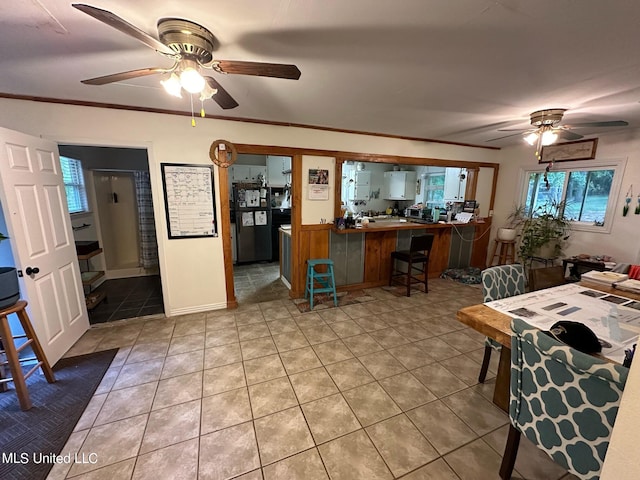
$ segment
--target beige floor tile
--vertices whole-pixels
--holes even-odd
[[[266,323],[262,322],[263,323],[259,323],[248,325],[242,325],[237,327],[239,340],[242,341],[250,340],[263,337],[267,337],[271,335],[270,331]]]
[[[480,436],[481,436],[510,422],[507,414],[485,398],[479,393],[471,389],[466,389],[459,392],[443,398],[442,401],[446,405]]]
[[[352,320],[349,319],[344,321],[332,323],[330,326],[337,336],[341,338],[351,337],[357,335],[363,334],[364,330],[356,323]]]
[[[327,324],[317,312],[308,312],[301,315],[292,318],[300,329],[305,328],[309,328],[323,326]]]
[[[205,349],[204,354],[204,368],[208,369],[242,361],[242,356],[239,342]]]
[[[166,340],[147,343],[140,343],[132,347],[126,362],[124,363],[130,363],[143,362],[146,360],[151,360],[155,358],[163,358],[167,356],[167,351],[169,348],[169,341]]]
[[[157,382],[153,382],[118,390],[111,391],[108,395],[93,425],[101,425],[115,421],[149,412],[154,398],[157,386]]]
[[[429,402],[436,400],[436,396],[432,393],[417,379],[409,372],[405,372],[400,374],[383,379],[378,382],[404,412]]]
[[[201,402],[200,399],[189,402],[154,411],[150,414],[140,450],[140,455],[188,440],[198,437],[200,430]]]
[[[383,347],[378,344],[368,333],[358,335],[342,339],[344,343],[351,352],[356,356],[362,356],[371,353],[383,350]]]
[[[202,392],[204,397],[246,386],[245,374],[242,362],[238,362],[231,364],[205,370],[203,373],[203,388]]]
[[[318,449],[325,466],[332,480],[384,480],[394,478],[364,431],[360,430],[319,446]]]
[[[133,474],[132,480],[158,480],[160,471],[162,478],[174,480],[193,480],[197,478],[198,470],[198,439],[194,438],[184,442],[165,447],[146,454],[142,454],[138,457]],[[108,480],[119,480],[117,476]]]
[[[358,358],[364,365],[367,369],[377,380],[401,373],[406,371],[406,368],[387,351],[382,351],[380,352],[376,352],[358,357]]]
[[[376,342],[386,349],[392,348],[397,346],[402,345],[409,343],[409,340],[404,337],[393,328],[392,327],[381,330],[377,330],[369,333]]]
[[[244,360],[262,357],[278,353],[278,351],[271,337],[269,336],[245,341],[241,341],[241,346],[242,356]]]
[[[187,320],[183,320],[177,319],[175,325],[173,333],[173,338],[178,337],[197,334],[204,333],[205,331],[205,318],[199,318],[197,319]]]
[[[334,332],[329,325],[324,324],[319,326],[301,328],[302,331],[309,343],[309,344],[313,345],[332,341],[337,339],[338,337]]]
[[[124,365],[121,369],[117,378],[111,390],[121,389],[146,383],[158,381],[163,367],[164,358],[160,358],[137,363]]]
[[[92,397],[78,422],[74,428],[74,432],[88,429],[92,427],[103,405],[106,400],[108,395],[105,393],[103,394],[97,394]]]
[[[130,479],[137,459],[131,458],[93,471],[73,477],[74,479],[81,480],[101,480],[126,479]]]
[[[376,313],[373,313],[372,316],[368,317],[355,318],[354,321],[366,332],[370,332],[384,329],[389,328],[389,324],[378,318]],[[371,302],[371,304],[375,304],[377,302]]]
[[[335,394],[309,403],[303,404],[302,409],[315,441],[318,445],[361,428],[360,424],[341,394]]]
[[[388,352],[392,355],[406,368],[410,370],[433,363],[436,361],[427,351],[414,343],[403,345],[389,349]]]
[[[60,455],[74,455],[79,451],[89,432],[87,428],[86,430],[77,431],[72,433],[71,434],[60,452]],[[72,463],[63,462],[59,463],[55,463],[52,467],[46,480],[64,480],[72,466]]]
[[[205,434],[235,425],[246,422],[252,419],[252,414],[247,389],[246,387],[202,398],[201,434]]]
[[[198,478],[204,480],[225,480],[251,471],[260,467],[256,438],[252,422],[248,422],[205,435],[200,437]]]
[[[109,367],[107,371],[103,377],[94,394],[99,394],[108,393],[112,388],[116,380],[119,375],[122,366],[115,366]]]
[[[299,327],[292,318],[288,318],[284,319],[280,319],[267,322],[268,327],[272,335],[278,335],[284,333],[299,331]]]
[[[261,309],[264,317],[266,321],[271,321],[279,319],[288,319],[292,318],[291,314],[284,308],[280,307],[270,307]]]
[[[204,350],[197,350],[195,351],[166,357],[160,379],[164,379],[195,372],[203,370]]]
[[[311,449],[303,452],[270,465],[264,468],[264,480],[328,480],[329,478],[316,448]]]
[[[167,324],[155,325],[156,322],[147,322],[137,338],[136,344],[148,343],[160,341],[165,341],[169,342],[173,334],[175,322],[171,322]]]
[[[313,348],[320,361],[325,365],[342,361],[353,357],[353,355],[343,342],[341,339],[320,344],[313,345]]]
[[[278,354],[268,356],[250,360],[244,361],[244,366],[247,384],[249,385],[270,380],[276,378],[287,376]]]
[[[338,389],[324,367],[314,369],[305,371],[292,375],[289,377],[298,399],[301,404],[334,394],[338,393]]]
[[[88,459],[90,454],[95,454],[96,463],[75,463],[70,470],[69,475],[74,476],[117,463],[130,458],[134,458],[137,454],[141,443],[147,421],[148,413],[92,428],[87,435],[79,454]]]
[[[436,449],[440,455],[444,455],[477,438],[477,434],[458,417],[445,405],[440,401],[434,401],[410,411],[406,413],[409,418],[418,428],[427,439]]]
[[[318,311],[318,315],[328,324],[332,324],[333,323],[346,321],[351,319],[342,309],[338,308],[331,308],[326,310]]]
[[[298,405],[298,401],[288,378],[282,377],[273,380],[253,385],[249,387],[249,393],[253,415],[254,419],[267,415]]]
[[[207,330],[205,340],[205,347],[208,348],[239,342],[238,332],[237,328],[233,327],[224,328],[215,330]]]
[[[273,336],[273,339],[276,345],[279,352],[284,352],[309,346],[309,342],[302,332],[296,326],[296,330],[284,333],[278,334]]]
[[[231,313],[221,313],[217,315],[210,315],[209,313],[205,320],[205,324],[206,332],[225,329],[226,328],[236,327],[235,318],[234,314]],[[228,312],[224,310],[223,312]],[[214,312],[210,312],[213,314]]]
[[[443,366],[452,373],[462,380],[466,384],[470,386],[474,385],[478,383],[478,377],[481,366],[481,363],[475,361],[468,355],[459,355],[461,356],[451,357],[445,362],[443,362]],[[480,349],[484,352],[484,348]]]
[[[429,355],[438,361],[442,361],[449,358],[460,355],[463,353],[454,348],[449,344],[438,337],[417,341],[415,344],[426,351]]]
[[[188,335],[180,337],[173,337],[169,348],[168,355],[173,355],[204,349],[205,343],[205,333],[200,333],[198,334]]]
[[[463,480],[492,479],[499,479],[498,473],[501,461],[501,457],[486,443],[482,439],[478,439],[444,456],[444,459],[459,477]]]
[[[459,478],[441,457],[438,459],[419,469],[403,477],[403,480],[459,480]]]
[[[117,353],[113,360],[112,361],[110,367],[120,366],[124,365],[125,362],[132,348],[133,347],[129,346],[127,347],[123,347],[119,348]]]
[[[288,374],[290,375],[322,366],[320,361],[314,351],[311,347],[307,347],[280,353],[280,357]]]
[[[325,367],[333,380],[340,390],[346,390],[375,381],[368,371],[357,358],[347,360],[329,365]]]
[[[263,480],[263,474],[262,469],[257,469],[255,470],[247,473],[236,477],[235,476],[233,480]]]
[[[153,403],[152,410],[155,410],[201,398],[202,392],[203,372],[196,372],[194,373],[170,378],[159,382],[155,398]]]
[[[484,341],[477,340],[470,337],[466,335],[456,332],[452,332],[441,336],[439,338],[449,344],[453,347],[462,352],[467,352],[481,348],[484,346]]]
[[[416,323],[405,324],[394,327],[397,332],[401,335],[408,340],[412,342],[421,340],[432,337],[433,333],[429,332],[428,330]]]
[[[407,473],[437,458],[438,453],[405,415],[399,415],[369,427],[365,429],[377,449],[380,453],[393,474],[398,477]]]
[[[355,413],[358,419],[363,426],[367,426],[400,413],[402,412],[391,398],[378,383],[370,383],[365,385],[343,392],[345,398]]]
[[[419,380],[433,393],[439,398],[464,389],[468,387],[464,382],[450,372],[440,363],[436,363],[415,369],[411,372]]]
[[[244,326],[264,322],[264,317],[259,309],[254,310],[235,313],[236,326]]]
[[[267,416],[257,419],[254,422],[259,449],[261,462],[264,466],[310,448],[314,446],[313,440],[299,406]]]
[[[354,304],[340,307],[351,319],[356,319],[365,317],[369,317],[374,315],[372,311],[368,308],[367,304]]]

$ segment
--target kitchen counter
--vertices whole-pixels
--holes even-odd
[[[334,232],[338,234],[345,234],[359,232],[359,233],[388,231],[399,230],[426,229],[432,230],[443,229],[449,229],[455,226],[459,228],[467,226],[483,225],[485,222],[475,222],[463,223],[459,222],[445,223],[428,223],[414,222],[410,220],[403,222],[399,220],[385,220],[370,222],[367,226],[363,226],[355,228],[339,229],[334,227]]]

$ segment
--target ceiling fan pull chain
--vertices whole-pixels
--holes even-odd
[[[194,95],[190,94],[191,112],[191,126],[194,127],[196,126],[195,116],[194,115],[193,96]]]

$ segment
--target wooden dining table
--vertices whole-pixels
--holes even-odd
[[[511,321],[512,317],[493,309],[485,304],[478,304],[463,308],[457,312],[456,316],[459,321],[486,336],[496,341],[502,345],[493,398],[494,404],[508,413],[509,401],[511,358]],[[640,294],[630,292],[603,285],[581,280],[578,285],[610,294],[640,301]]]

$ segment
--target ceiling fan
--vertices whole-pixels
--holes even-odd
[[[188,20],[176,18],[162,18],[157,22],[158,40],[111,12],[84,4],[72,4],[73,7],[118,30],[134,38],[163,55],[173,59],[174,63],[170,68],[153,67],[117,73],[85,80],[81,82],[90,85],[102,85],[155,74],[169,74],[168,78],[161,82],[168,93],[180,97],[182,89],[193,94],[200,94],[200,100],[211,98],[223,109],[231,109],[239,106],[236,101],[213,77],[200,75],[200,71],[205,69],[224,74],[236,74],[279,78],[296,80],[300,78],[301,72],[295,65],[240,61],[219,60],[213,58],[213,52],[216,41],[214,36],[208,29]]]
[[[516,133],[488,140],[486,141],[493,141],[506,138],[517,135],[523,135],[524,140],[531,145],[538,143],[538,152],[541,146],[549,145],[560,139],[569,141],[583,138],[583,135],[571,131],[576,128],[587,128],[616,127],[627,126],[628,122],[621,120],[578,123],[570,125],[559,125],[567,109],[556,108],[536,111],[530,114],[530,122],[533,128],[529,129],[500,129],[497,131],[518,131]]]

